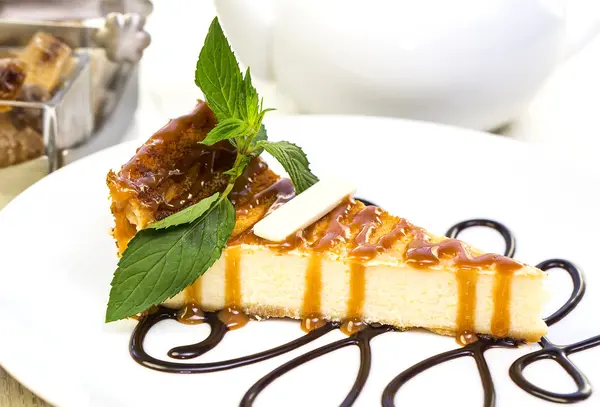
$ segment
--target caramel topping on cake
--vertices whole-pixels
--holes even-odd
[[[199,102],[195,109],[189,114],[172,120],[160,130],[154,134],[118,172],[110,171],[107,177],[107,184],[110,190],[112,201],[111,209],[116,221],[116,226],[113,233],[121,254],[137,231],[156,221],[160,220],[213,194],[224,189],[229,178],[223,173],[233,165],[236,153],[234,147],[227,141],[208,146],[201,143],[209,132],[217,124],[213,114],[204,102]],[[245,211],[243,216],[238,216],[238,222],[234,231],[234,236],[242,232],[264,216],[269,207],[277,198],[265,190],[279,179],[260,159],[256,158],[249,165],[242,176],[238,180],[230,196],[236,207]],[[264,191],[263,196],[258,194]]]
[[[235,247],[226,248],[224,252],[226,264],[225,271],[225,308],[218,312],[218,318],[231,330],[240,328],[246,325],[249,320],[248,316],[241,310],[241,293],[240,270],[241,252],[240,247]]]
[[[202,279],[199,278],[191,285],[187,287],[184,291],[185,302],[184,307],[179,310],[177,314],[177,320],[182,323],[192,325],[200,324],[205,322],[205,317],[200,305],[202,300],[200,296],[202,283]]]

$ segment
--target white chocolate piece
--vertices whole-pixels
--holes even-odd
[[[273,242],[281,242],[294,233],[312,224],[328,213],[343,201],[346,197],[354,195],[356,191],[355,185],[341,178],[329,178],[318,182],[256,223],[253,229],[255,235]]]

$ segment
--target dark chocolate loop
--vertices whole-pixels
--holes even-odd
[[[568,358],[564,347],[556,346],[552,344],[548,344],[542,349],[532,353],[523,356],[515,361],[511,366],[509,370],[509,374],[512,380],[523,390],[535,396],[551,402],[562,403],[571,403],[587,399],[592,393],[591,385],[585,376]],[[550,359],[556,361],[571,377],[574,381],[577,387],[577,391],[570,393],[557,393],[542,388],[532,383],[524,377],[524,368],[531,364],[542,359]]]
[[[523,390],[542,399],[558,403],[571,403],[587,399],[592,393],[591,385],[586,377],[568,357],[568,355],[600,345],[600,335],[566,346],[555,345],[545,337],[541,338],[540,344],[542,349],[519,358],[511,365],[509,372],[511,379]],[[555,361],[566,371],[576,384],[577,391],[570,393],[557,393],[542,388],[532,383],[524,377],[524,369],[531,364],[543,359],[550,359]],[[564,318],[578,305],[585,293],[585,282],[582,272],[569,261],[561,259],[550,259],[540,263],[536,266],[545,271],[552,269],[562,269],[569,274],[573,283],[573,289],[570,297],[561,308],[545,319],[548,326],[552,325]]]
[[[546,271],[553,269],[562,269],[568,273],[573,283],[573,289],[570,297],[562,307],[545,319],[546,324],[550,326],[559,321],[569,314],[579,303],[585,294],[585,281],[582,272],[572,263],[563,259],[550,259],[542,262],[537,265],[537,268]]]
[[[493,220],[487,219],[471,219],[469,220],[463,221],[456,224],[449,229],[448,230],[445,235],[450,238],[457,238],[460,233],[465,230],[472,227],[487,227],[496,230],[503,238],[505,242],[505,247],[504,256],[512,258],[516,251],[516,239],[510,230],[505,226],[503,224]]]
[[[145,337],[155,324],[166,319],[176,319],[177,311],[160,306],[157,311],[142,318],[134,330],[130,343],[130,354],[136,362],[148,368],[169,373],[204,373],[220,371],[239,367],[255,363],[275,357],[293,350],[311,342],[337,328],[337,325],[329,323],[283,345],[258,353],[234,359],[216,362],[202,363],[186,363],[166,361],[155,358],[145,351],[143,345]],[[202,354],[213,348],[222,340],[223,336],[210,334],[214,343],[207,342],[208,338],[198,344],[202,349],[194,349],[195,345],[191,345],[192,350]],[[214,313],[205,313],[207,319],[218,318]],[[211,329],[220,329],[218,324],[211,325]]]
[[[395,407],[394,399],[399,390],[407,381],[428,369],[448,361],[462,357],[469,356],[472,354],[470,348],[464,347],[445,352],[434,356],[420,362],[405,370],[393,379],[385,388],[382,397],[382,407]]]
[[[209,325],[211,330],[207,338],[200,342],[194,344],[175,347],[168,351],[168,356],[177,359],[190,359],[198,357],[209,351],[218,345],[222,340],[224,336],[228,331],[227,327],[218,317],[215,313],[207,313],[206,317],[206,321]]]
[[[340,405],[340,407],[348,407],[352,406],[358,397],[367,380],[369,374],[371,363],[371,356],[370,341],[373,337],[392,330],[392,328],[387,326],[368,326],[354,335],[323,346],[295,358],[273,370],[258,381],[246,392],[240,404],[240,407],[251,407],[260,393],[269,385],[284,374],[312,360],[348,346],[358,346],[360,350],[360,368],[354,383],[350,391]]]
[[[484,356],[484,352],[489,349],[498,347],[513,348],[517,347],[518,343],[514,340],[505,338],[501,339],[495,339],[489,336],[481,335],[477,341],[460,348],[449,351],[436,355],[414,365],[398,375],[386,386],[382,398],[382,407],[395,407],[394,400],[398,391],[407,381],[428,369],[454,359],[462,357],[474,357],[480,376],[484,392],[484,407],[493,407],[495,404],[495,390],[491,374],[487,363]]]

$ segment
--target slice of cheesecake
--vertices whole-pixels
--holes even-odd
[[[465,343],[477,333],[535,341],[545,334],[547,328],[541,317],[544,294],[544,272],[497,254],[485,254],[460,241],[433,235],[403,219],[349,198],[315,223],[279,243],[263,240],[252,233],[252,226],[267,214],[294,197],[292,183],[274,173],[257,157],[238,181],[230,197],[236,208],[236,225],[232,236],[220,259],[191,286],[164,304],[182,309],[182,318],[193,320],[193,310],[221,311],[220,317],[231,327],[243,324],[243,314],[264,318],[285,317],[301,319],[304,330],[311,330],[329,320],[341,321],[343,331],[354,333],[364,323],[390,324],[400,329],[420,327],[444,334],[455,334]],[[109,172],[108,179],[116,225],[113,232],[121,254],[137,231],[224,188],[226,181],[223,171],[231,167],[236,152],[230,144],[222,143],[209,147],[199,143],[215,124],[214,116],[202,101],[191,114],[172,121],[148,140],[119,172]]]

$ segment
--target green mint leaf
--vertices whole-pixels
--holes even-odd
[[[202,143],[206,145],[212,145],[222,140],[231,139],[247,134],[249,127],[246,122],[237,118],[227,118],[218,122],[218,123],[208,134]]]
[[[164,229],[169,227],[181,225],[186,223],[190,223],[197,219],[210,209],[213,204],[219,199],[219,193],[216,193],[211,196],[201,200],[197,203],[154,223],[150,224],[147,228],[152,229]]]
[[[256,145],[262,147],[271,155],[278,160],[290,177],[298,194],[302,192],[317,182],[318,178],[310,172],[308,159],[301,148],[292,143],[286,141],[272,142],[263,140],[256,143]]]
[[[219,121],[233,117],[239,117],[238,107],[238,99],[244,83],[237,61],[224,34],[217,18],[215,18],[211,24],[198,60],[195,73],[195,83],[204,93],[209,106]]]
[[[238,101],[238,107],[241,117],[249,123],[256,123],[259,118],[259,100],[257,92],[252,83],[250,68],[248,68],[243,79],[243,84],[240,91]]]
[[[220,256],[232,232],[235,222],[235,209],[229,200],[223,198],[200,217],[190,224],[184,224],[160,230],[152,229],[142,229],[130,243],[119,263],[113,279],[106,315],[106,322],[116,321],[144,311],[153,305],[158,304],[178,293],[207,271]]]

